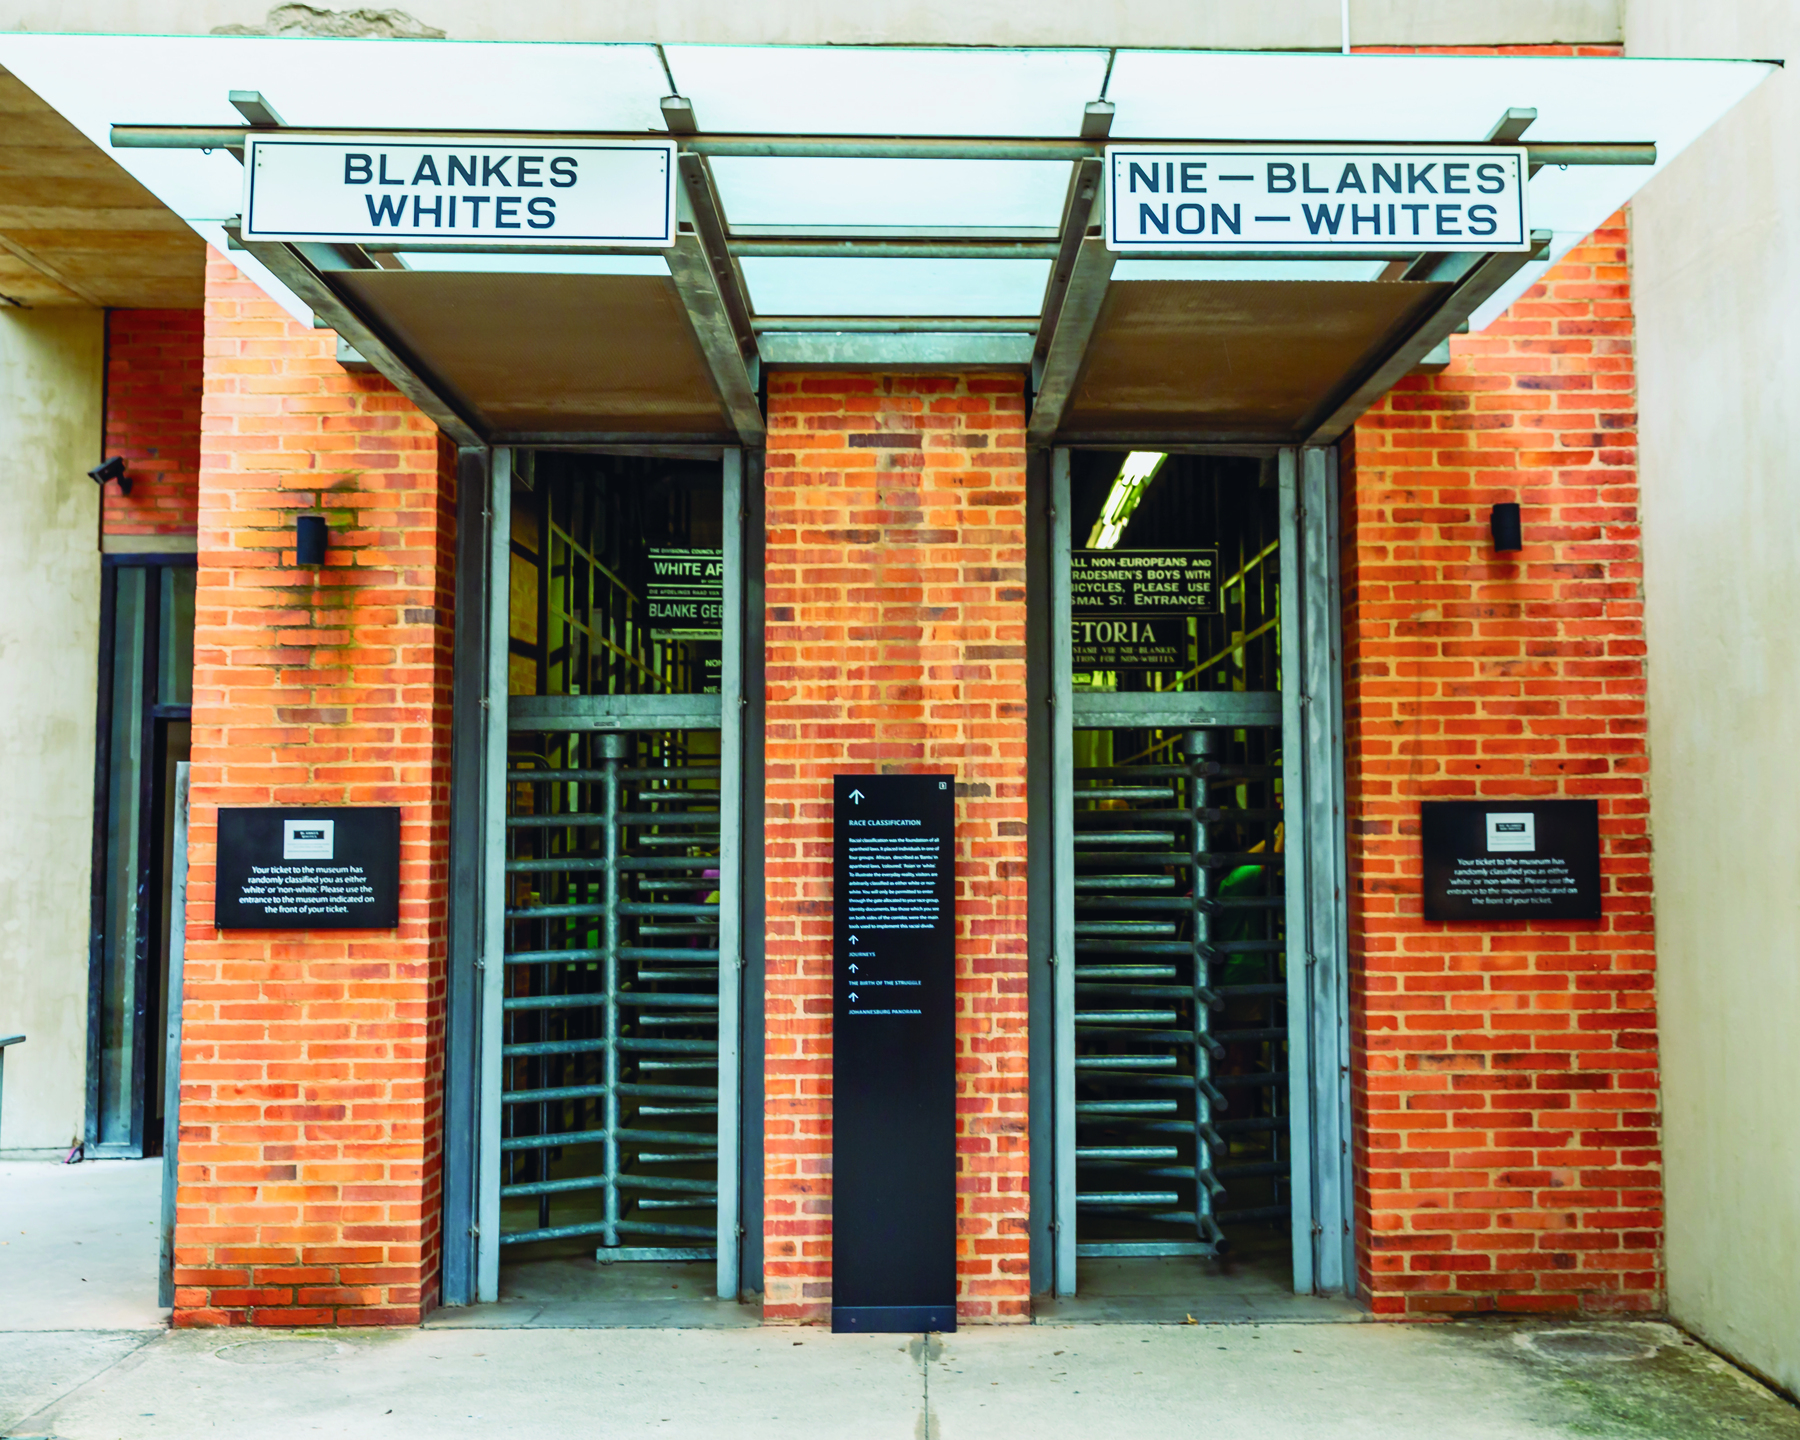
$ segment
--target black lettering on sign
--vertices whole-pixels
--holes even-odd
[[[647,617],[653,634],[665,638],[713,641],[722,640],[724,584],[724,567],[722,550],[697,548],[661,548],[648,551],[645,589]]]

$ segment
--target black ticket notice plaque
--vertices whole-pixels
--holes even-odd
[[[214,925],[221,929],[388,929],[398,925],[400,810],[392,807],[220,808],[219,812]]]
[[[954,778],[949,775],[837,775],[834,779],[833,1275],[832,1330],[875,1333],[955,1330]]]
[[[1591,920],[1601,917],[1598,804],[1595,800],[1516,801],[1422,801],[1423,911],[1426,921]]]

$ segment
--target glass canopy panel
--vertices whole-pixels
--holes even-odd
[[[1219,281],[1372,281],[1379,278],[1388,262],[1381,260],[1354,259],[1332,260],[1126,260],[1117,262],[1110,278],[1115,281],[1160,280]]]
[[[1035,228],[1051,235],[1059,226],[1072,168],[1068,162],[719,157],[710,162],[728,222],[735,232],[746,227],[802,228],[817,232],[941,228],[958,233]]]
[[[660,254],[642,255],[553,254],[515,252],[471,252],[404,251],[395,253],[407,269],[420,272],[666,276],[670,273],[665,259]]]
[[[1099,97],[1108,62],[1106,50],[915,49],[875,47],[745,47],[673,45],[665,47],[676,83],[693,102],[703,132],[887,135],[1068,136],[1078,134],[1084,105]]]
[[[741,262],[755,311],[762,316],[1031,316],[1039,312],[1050,268],[1049,260],[919,259],[745,257]]]

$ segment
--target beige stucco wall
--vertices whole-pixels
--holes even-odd
[[[1235,0],[818,0],[645,0],[629,5],[577,0],[405,0],[393,9],[453,39],[701,42],[746,44],[883,43],[1005,45],[1187,46],[1234,49],[1338,48],[1341,34],[1340,0],[1285,0],[1260,6]],[[1355,44],[1416,45],[1618,42],[1623,0],[1351,0],[1351,30]],[[16,0],[0,4],[0,29],[46,32],[205,33],[222,26],[268,27],[271,20],[293,23],[292,9],[276,0]],[[350,1],[336,10],[388,10],[378,0]],[[315,11],[332,9],[324,0],[312,0]]]
[[[1650,676],[1652,806],[1666,1158],[1668,1288],[1672,1314],[1719,1347],[1788,1387],[1800,1391],[1800,896],[1800,344],[1800,195],[1791,178],[1800,159],[1800,77],[1791,68],[1770,80],[1647,188],[1633,208]],[[1630,0],[1627,40],[1633,54],[1800,57],[1800,7],[1788,0]]]
[[[101,434],[103,322],[95,310],[20,311],[0,309],[0,493],[6,518],[0,529],[0,816],[0,1033],[26,1033],[29,1040],[6,1051],[0,1146],[7,1150],[66,1147],[79,1137],[83,1123],[99,580],[98,489],[83,473],[97,461]]]

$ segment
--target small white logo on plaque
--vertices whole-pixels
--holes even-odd
[[[1487,852],[1535,852],[1535,815],[1530,812],[1513,813],[1488,812],[1486,816]]]
[[[287,860],[329,860],[334,858],[334,820],[283,819],[283,858]]]

